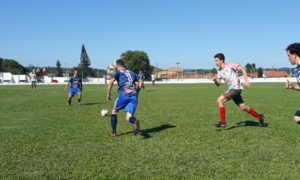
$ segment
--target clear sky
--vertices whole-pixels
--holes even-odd
[[[213,55],[218,52],[225,53],[227,60],[244,64],[248,62],[255,63],[259,66],[266,67],[290,67],[284,50],[289,43],[300,41],[300,0],[294,0],[47,0],[0,0],[1,13],[0,20],[0,57],[17,59],[22,65],[54,66],[57,59],[61,59],[62,65],[66,62],[68,67],[76,66],[79,62],[81,46],[84,42],[93,67],[104,68],[126,50],[143,50],[147,52],[153,65],[157,63],[161,67],[175,66],[177,62],[181,62],[181,66],[185,68],[214,68]]]

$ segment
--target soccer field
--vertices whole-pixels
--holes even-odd
[[[88,85],[84,86],[82,105],[77,105],[75,98],[71,107],[66,106],[67,92],[63,91],[63,86],[38,86],[38,91],[31,91],[29,86],[0,86],[0,135],[1,139],[0,154],[0,179],[32,178],[59,179],[89,179],[93,178],[102,179],[196,179],[300,179],[300,127],[291,120],[299,104],[300,92],[284,90],[284,85],[279,83],[275,84],[254,84],[243,92],[245,102],[264,114],[270,127],[264,128],[259,127],[256,119],[241,111],[231,102],[226,103],[228,130],[218,130],[213,127],[213,123],[220,121],[216,101],[217,97],[225,91],[226,86],[217,88],[212,84],[175,85],[158,85],[154,87],[146,84],[146,90],[141,93],[139,99],[139,105],[136,115],[141,122],[143,134],[135,136],[131,133],[133,127],[124,120],[124,112],[119,113],[118,120],[118,137],[113,139],[108,138],[111,129],[109,117],[100,117],[100,109],[111,109],[113,102],[106,101],[105,85]],[[116,85],[112,96],[116,99]]]

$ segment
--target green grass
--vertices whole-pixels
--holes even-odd
[[[147,91],[142,92],[139,98],[139,106],[136,115],[141,121],[144,133],[135,137],[131,132],[132,126],[124,120],[124,112],[119,113],[118,133],[121,135],[114,139],[109,139],[110,127],[109,117],[101,118],[99,114],[101,109],[111,109],[113,102],[105,101],[105,87],[101,85],[88,85],[84,87],[83,105],[79,106],[75,103],[70,107],[65,106],[67,93],[62,90],[64,86],[38,86],[38,91],[31,91],[28,86],[0,86],[0,179],[99,179],[216,179],[300,179],[300,126],[293,123],[292,118],[295,111],[300,104],[299,100],[300,92],[290,91],[285,90],[282,84],[252,84],[252,87],[243,92],[245,101],[259,111],[264,113],[269,124],[269,128],[262,128],[255,126],[243,126],[217,132],[212,123],[219,121],[218,110],[216,106],[216,98],[224,92],[226,87],[217,88],[211,84],[196,84],[192,85],[168,85],[146,86]],[[233,102],[226,103],[228,126],[235,127],[239,121],[257,121],[234,106]]]

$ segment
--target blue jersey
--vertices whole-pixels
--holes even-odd
[[[69,81],[71,89],[72,88],[73,89],[77,88],[82,89],[82,80],[80,76],[75,76],[77,77],[71,77]]]
[[[293,73],[297,80],[298,85],[300,86],[300,65],[298,65],[294,70],[293,68]]]
[[[128,96],[137,95],[136,86],[136,82],[139,81],[139,77],[133,72],[126,69],[125,69],[118,71],[111,76],[116,79],[117,83],[118,83],[119,89],[118,88],[119,95],[124,95]]]

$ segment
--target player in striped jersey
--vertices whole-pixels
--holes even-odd
[[[225,128],[226,126],[226,120],[224,103],[232,99],[235,103],[236,105],[240,107],[241,110],[246,112],[253,116],[259,120],[260,126],[265,127],[268,125],[264,122],[264,115],[262,114],[257,113],[253,108],[247,106],[244,101],[241,95],[243,88],[239,74],[241,72],[244,78],[244,85],[246,86],[250,86],[250,85],[247,74],[245,68],[238,64],[232,63],[225,63],[225,58],[224,54],[220,53],[219,53],[214,56],[215,60],[215,64],[217,65],[219,69],[217,77],[214,81],[217,86],[221,86],[221,80],[225,81],[225,82],[228,86],[229,87],[227,92],[222,95],[218,98],[217,102],[219,109],[220,116],[221,122],[217,123],[215,127],[221,128]]]

